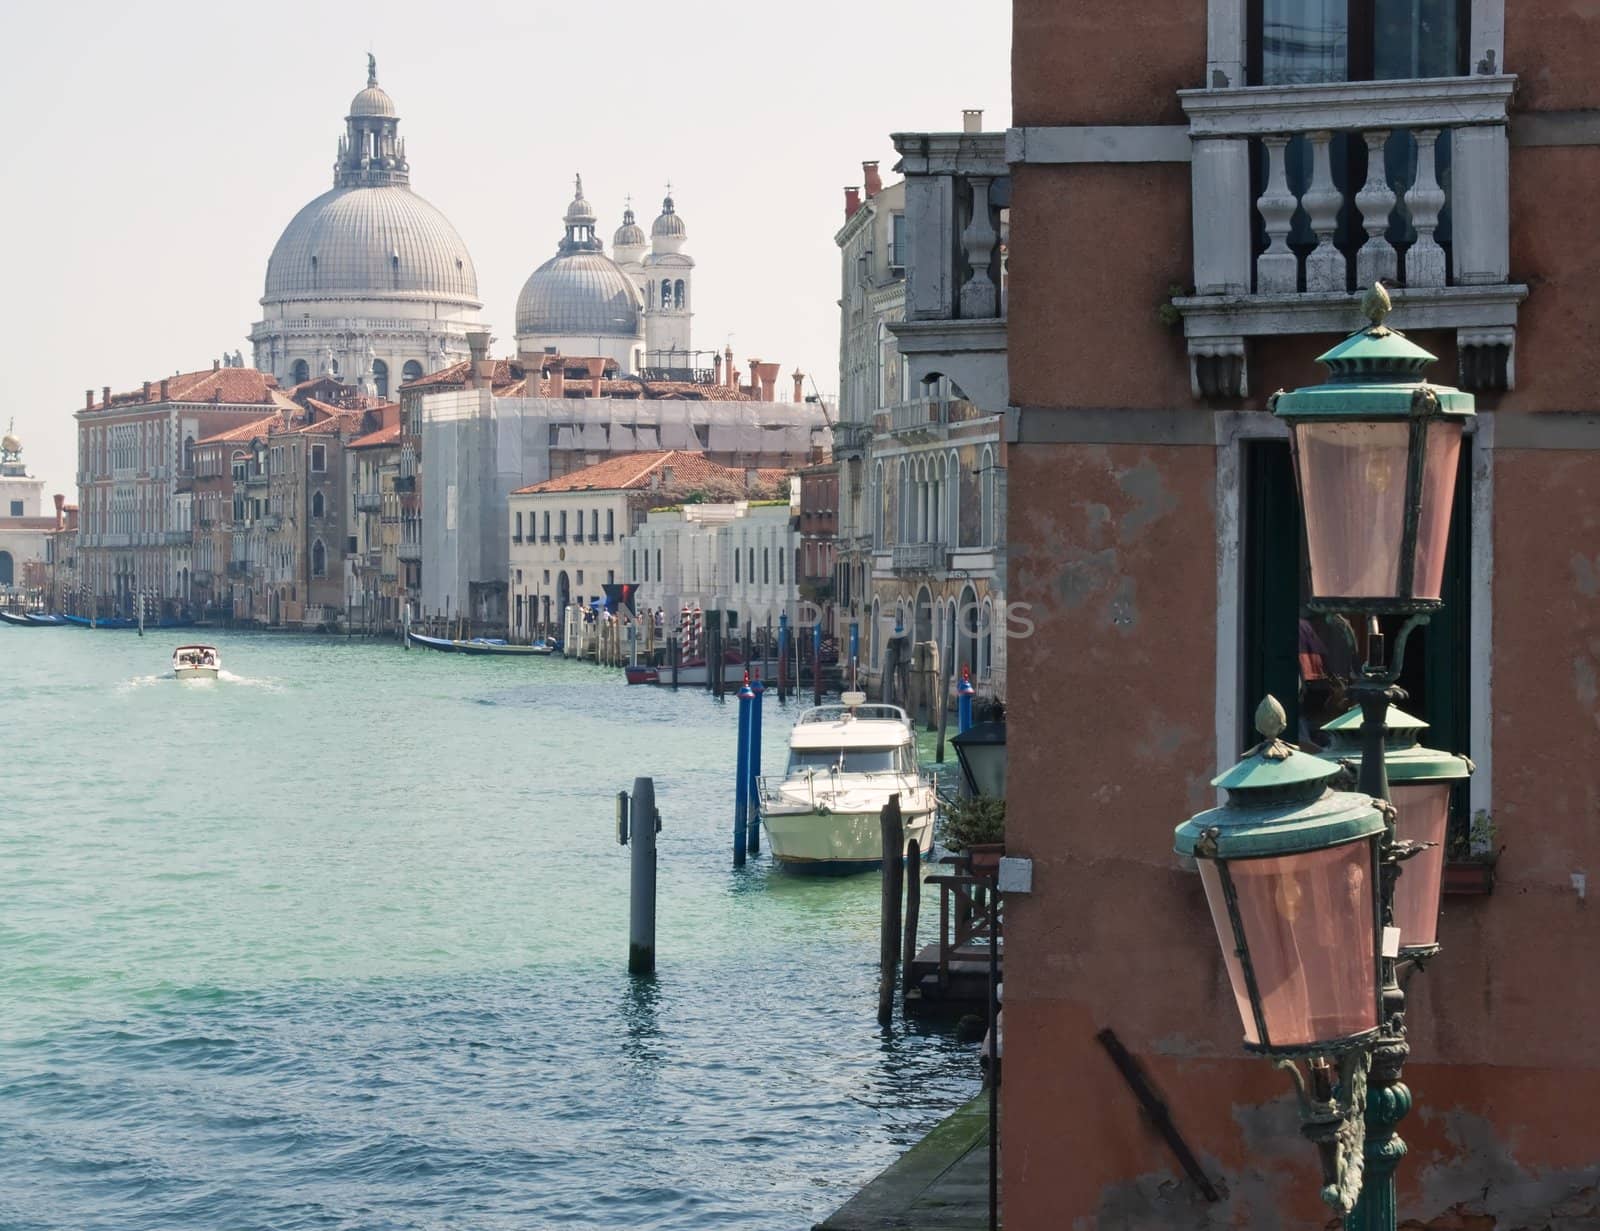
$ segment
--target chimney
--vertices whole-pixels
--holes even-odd
[[[550,387],[548,396],[559,399],[565,397],[565,360],[558,357],[548,370]]]
[[[494,364],[489,355],[489,347],[492,340],[487,331],[473,331],[466,334],[470,355],[470,360],[466,383],[468,388],[492,388]]]
[[[982,132],[983,114],[983,109],[963,109],[963,133],[974,134]]]
[[[726,384],[730,388],[737,388],[737,376],[731,343],[724,348]]]
[[[604,358],[598,358],[587,361],[590,385],[589,396],[598,399],[601,395],[601,388],[605,365]]]
[[[750,383],[748,392],[752,398],[759,398],[760,378],[760,360],[752,358],[747,361],[750,368]]]
[[[65,517],[64,512],[65,498],[64,494],[56,493],[53,497],[56,523],[55,528],[59,530],[63,529],[65,524]]]
[[[879,170],[879,164],[877,160],[863,161],[862,165],[866,198],[870,199],[874,197],[881,191],[883,186]]]
[[[760,397],[762,401],[769,402],[775,401],[776,384],[780,371],[780,363],[760,363],[758,367],[758,378],[760,389]]]
[[[93,398],[93,388],[85,390],[85,410],[92,410],[94,405]]]
[[[170,382],[170,378],[164,378],[160,381],[159,388],[159,393],[160,401],[164,403],[169,401]]]
[[[151,401],[152,383],[147,380],[143,382],[142,392],[143,401],[147,403]]]
[[[111,386],[103,386],[102,391],[102,403],[103,407],[109,407],[111,402]]]
[[[713,384],[717,385],[721,385],[723,380],[722,375],[722,355],[713,352],[714,364],[714,377]]]
[[[793,402],[798,403],[803,402],[803,387],[804,373],[797,368],[792,375],[793,383]]]
[[[220,359],[214,359],[213,364],[213,372],[219,371],[221,367],[221,363]]]
[[[845,198],[845,218],[847,222],[861,206],[860,189],[855,186],[848,186],[844,188]]]

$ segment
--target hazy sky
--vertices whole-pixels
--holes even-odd
[[[383,3],[6,4],[0,30],[10,55],[0,82],[0,213],[6,244],[3,320],[9,353],[0,368],[0,423],[14,415],[31,471],[74,498],[75,420],[86,388],[134,389],[145,379],[206,367],[226,350],[246,355],[270,249],[295,211],[326,188],[349,100],[365,84],[366,52],[377,54],[380,82],[396,101],[416,191],[446,213],[471,251],[497,354],[511,353],[515,299],[527,275],[554,252],[577,170],[609,244],[628,192],[647,231],[669,178],[696,263],[694,345],[722,347],[811,373],[826,394],[837,388],[839,258],[831,237],[842,221],[842,186],[861,182],[860,161],[876,157],[892,182],[890,131],[959,129],[962,107],[985,108],[985,129],[1009,124],[1009,3],[938,0],[663,0],[657,3],[499,2],[456,6],[389,0]]]

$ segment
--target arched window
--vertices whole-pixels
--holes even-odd
[[[423,366],[419,361],[409,360],[404,365],[402,371],[402,383],[408,383],[421,378],[424,374]]]
[[[994,544],[994,456],[991,448],[985,447],[980,466],[980,518],[981,524],[980,545],[987,546]]]
[[[663,278],[660,283],[661,308],[665,309],[670,305],[671,299],[671,280]]]
[[[376,396],[387,399],[389,390],[389,370],[386,362],[380,359],[374,359],[372,366],[372,372]]]
[[[310,376],[309,363],[301,358],[293,363],[291,371],[291,384],[298,384],[306,382]]]
[[[323,493],[320,491],[313,493],[311,504],[311,514],[313,518],[320,519],[324,516],[325,510],[325,501]]]
[[[674,288],[674,307],[678,309],[683,309],[685,305],[685,285],[684,280],[680,279],[676,281]]]
[[[737,583],[741,581],[741,554],[736,547],[733,552],[734,580]]]
[[[770,548],[763,548],[762,557],[762,581],[763,585],[770,584]]]
[[[186,437],[183,448],[183,468],[186,473],[192,473],[194,466],[194,454],[195,442],[192,435]]]
[[[319,539],[314,541],[312,548],[312,576],[317,577],[324,577],[326,573],[326,551],[323,542]]]

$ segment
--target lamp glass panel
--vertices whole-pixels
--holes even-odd
[[[1237,943],[1216,863],[1209,859],[1197,859],[1197,863],[1202,883],[1223,955],[1224,963],[1243,1026],[1245,1043],[1259,1044],[1260,1040],[1241,963],[1237,951]]]
[[[1413,595],[1419,598],[1440,599],[1462,435],[1462,423],[1456,420],[1437,419],[1427,424],[1422,487],[1417,530]]]
[[[1380,969],[1377,955],[1374,888],[1374,843],[1368,840],[1312,851],[1229,863],[1246,946],[1254,973],[1269,1047],[1296,1047],[1353,1036],[1376,1027]]]
[[[1371,422],[1300,422],[1291,427],[1306,530],[1312,590],[1315,597],[1382,598],[1397,595],[1404,524],[1410,424],[1404,420]]]
[[[1396,810],[1396,837],[1400,840],[1433,844],[1400,865],[1393,906],[1394,924],[1400,931],[1400,944],[1404,947],[1432,946],[1436,941],[1451,787],[1449,782],[1392,785],[1391,794]]]

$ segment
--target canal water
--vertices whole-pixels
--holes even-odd
[[[229,1228],[809,1228],[978,1087],[975,1049],[936,1033],[875,1025],[878,877],[808,880],[775,871],[765,854],[739,873],[729,867],[735,707],[697,692],[625,687],[616,674],[562,661],[468,659],[358,641],[215,633],[227,674],[213,685],[165,678],[175,635],[0,627],[0,1228]],[[613,793],[653,774],[661,813],[657,979],[640,983],[627,976],[627,851],[614,840]],[[764,766],[779,766],[793,713],[767,700]]]

